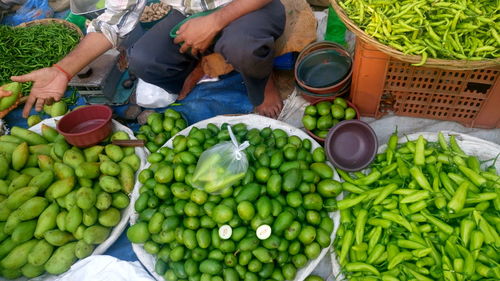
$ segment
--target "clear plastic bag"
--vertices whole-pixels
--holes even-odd
[[[230,126],[227,127],[231,140],[231,141],[220,143],[203,152],[199,159],[191,182],[194,187],[201,189],[211,194],[218,194],[227,188],[231,186],[236,182],[244,177],[248,167],[248,160],[246,155],[243,150],[249,146],[248,140],[239,145],[233,133]]]

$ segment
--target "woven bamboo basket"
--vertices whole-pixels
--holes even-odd
[[[83,33],[80,28],[76,25],[68,21],[62,19],[54,18],[45,18],[47,19],[43,19],[35,20],[19,24],[15,27],[28,27],[38,25],[47,25],[52,23],[56,23],[61,24],[67,27],[68,28],[73,30],[79,34],[80,40],[84,37]]]
[[[373,46],[382,52],[390,56],[402,61],[415,64],[420,62],[422,58],[421,56],[405,54],[393,48],[383,44],[374,38],[370,36],[360,28],[358,27],[356,23],[351,20],[343,9],[337,2],[339,0],[330,0],[333,7],[339,17],[350,31],[351,31],[361,40]],[[452,60],[428,58],[424,66],[450,70],[467,70],[491,68],[500,68],[500,58],[477,61],[467,60]]]

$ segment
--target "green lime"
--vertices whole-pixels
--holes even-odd
[[[242,219],[246,221],[253,219],[253,218],[255,214],[255,209],[252,204],[248,201],[243,201],[238,204],[237,209],[238,214],[240,217]]]
[[[317,119],[314,117],[310,115],[304,115],[303,119],[302,117],[302,122],[304,126],[307,130],[314,130],[316,127]]]
[[[332,116],[336,119],[343,119],[344,117],[344,108],[342,106],[335,104],[331,106],[331,108]]]
[[[350,120],[355,118],[356,116],[356,112],[352,107],[348,107],[345,111],[345,120]]]
[[[271,175],[271,172],[269,168],[265,167],[259,167],[255,173],[255,176],[258,181],[263,183],[267,182],[267,181]]]
[[[336,97],[338,98],[335,98],[333,102],[335,105],[339,105],[340,106],[344,109],[348,107],[348,105],[345,99],[341,97]]]
[[[311,115],[313,116],[317,114],[317,110],[315,106],[311,105],[307,105],[309,106],[306,106],[304,113],[307,115]]]
[[[214,221],[221,224],[228,222],[232,219],[233,215],[233,211],[228,206],[222,205],[218,205],[213,209],[212,216],[211,216]]]
[[[317,128],[321,130],[327,130],[332,127],[332,123],[333,119],[331,115],[322,115],[317,121]]]
[[[327,101],[323,101],[316,104],[316,108],[319,115],[323,116],[329,114],[330,112],[331,102]]]

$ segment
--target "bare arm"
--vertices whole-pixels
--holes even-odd
[[[187,52],[191,47],[191,54],[196,55],[202,53],[208,48],[213,41],[216,35],[229,24],[239,18],[263,7],[273,0],[234,0],[229,4],[206,16],[202,17],[194,18],[188,21],[180,27],[177,33],[178,34],[174,42],[179,43],[184,42],[179,52]]]
[[[69,80],[68,76],[73,76],[77,73],[92,61],[112,47],[111,42],[101,33],[92,32],[85,36],[76,48],[60,61],[56,64],[68,74],[67,76],[62,70],[55,67],[49,67],[37,70],[22,76],[15,76],[11,77],[12,81],[23,82],[33,81],[34,83],[30,94],[23,111],[23,117],[27,117],[33,105],[37,111],[42,110],[44,104],[53,100],[59,101],[63,96],[66,90]]]
[[[111,43],[102,33],[93,32],[86,35],[79,45],[60,61],[56,63],[72,76],[76,75],[76,74],[91,62],[101,55],[113,47]]]

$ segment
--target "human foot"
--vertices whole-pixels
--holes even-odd
[[[255,111],[259,114],[272,118],[276,119],[279,115],[282,109],[283,105],[281,97],[279,92],[275,84],[272,75],[268,80],[265,88],[264,97],[264,101],[259,106],[255,107]]]

